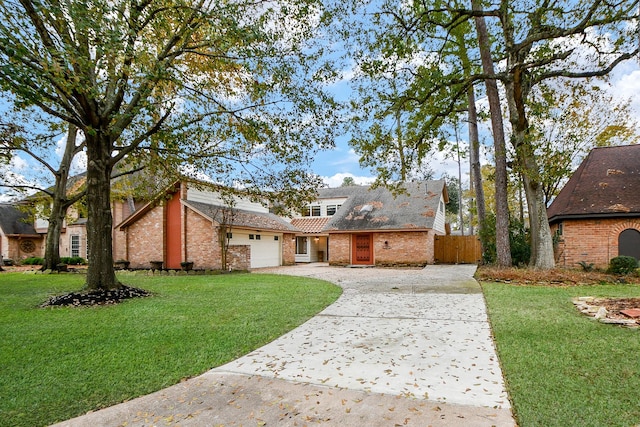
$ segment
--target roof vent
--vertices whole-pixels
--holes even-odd
[[[362,206],[359,211],[361,213],[365,213],[370,212],[373,210],[373,206],[369,204],[366,204]]]

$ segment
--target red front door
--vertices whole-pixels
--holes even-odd
[[[372,234],[354,234],[352,242],[352,263],[355,264],[369,265],[373,264],[372,243]]]

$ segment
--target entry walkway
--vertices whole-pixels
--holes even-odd
[[[338,301],[298,328],[250,354],[190,380],[150,395],[59,424],[70,426],[120,425],[135,426],[166,425],[197,426],[248,426],[253,425],[296,426],[320,424],[330,426],[427,426],[515,426],[492,339],[480,286],[473,278],[475,265],[429,266],[424,269],[337,268],[322,263],[260,270],[264,272],[321,278],[340,285],[345,291]]]

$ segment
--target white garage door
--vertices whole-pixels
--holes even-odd
[[[232,237],[230,244],[235,245],[251,245],[251,268],[272,267],[281,265],[281,242],[282,236],[269,233],[246,233],[233,230]]]

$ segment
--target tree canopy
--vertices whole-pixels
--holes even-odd
[[[7,0],[0,3],[0,85],[7,101],[17,108],[37,108],[53,120],[71,124],[84,133],[87,162],[87,190],[89,259],[88,287],[94,288],[118,287],[112,267],[110,196],[110,178],[115,165],[119,162],[207,175],[213,181],[286,202],[296,199],[318,185],[308,166],[315,150],[332,145],[336,124],[332,98],[326,94],[324,84],[332,75],[329,62],[324,61],[324,46],[317,34],[324,15],[320,2],[313,0],[295,0],[270,3],[244,1],[224,2],[209,0],[95,0],[84,1],[32,0]]]
[[[531,230],[532,265],[538,268],[549,268],[554,266],[552,240],[547,220],[541,176],[542,168],[534,132],[530,124],[533,91],[537,86],[563,79],[586,79],[606,76],[622,62],[637,57],[640,51],[638,19],[640,11],[637,0],[624,0],[613,3],[597,0],[578,2],[568,0],[552,1],[545,0],[525,1],[497,0],[483,3],[481,8],[458,1],[411,2],[402,4],[389,0],[383,0],[363,5],[357,20],[367,20],[367,24],[347,24],[345,31],[356,47],[356,75],[363,77],[361,100],[372,110],[371,116],[381,120],[400,110],[414,119],[405,119],[403,147],[412,147],[419,160],[429,152],[421,146],[433,147],[433,137],[446,130],[466,99],[469,87],[486,80],[495,80],[501,83],[504,91],[508,115],[507,130],[517,165],[522,172]],[[493,73],[481,68],[477,41],[472,35],[471,21],[479,17],[485,18],[491,44],[491,55],[496,65]],[[361,145],[364,159],[378,147],[389,147],[390,133],[377,131],[362,138],[371,141],[370,146]],[[387,91],[381,102],[374,102],[366,90],[367,86],[375,87],[375,80],[392,81],[399,89],[392,93]],[[461,60],[460,40],[466,42],[468,64]]]

